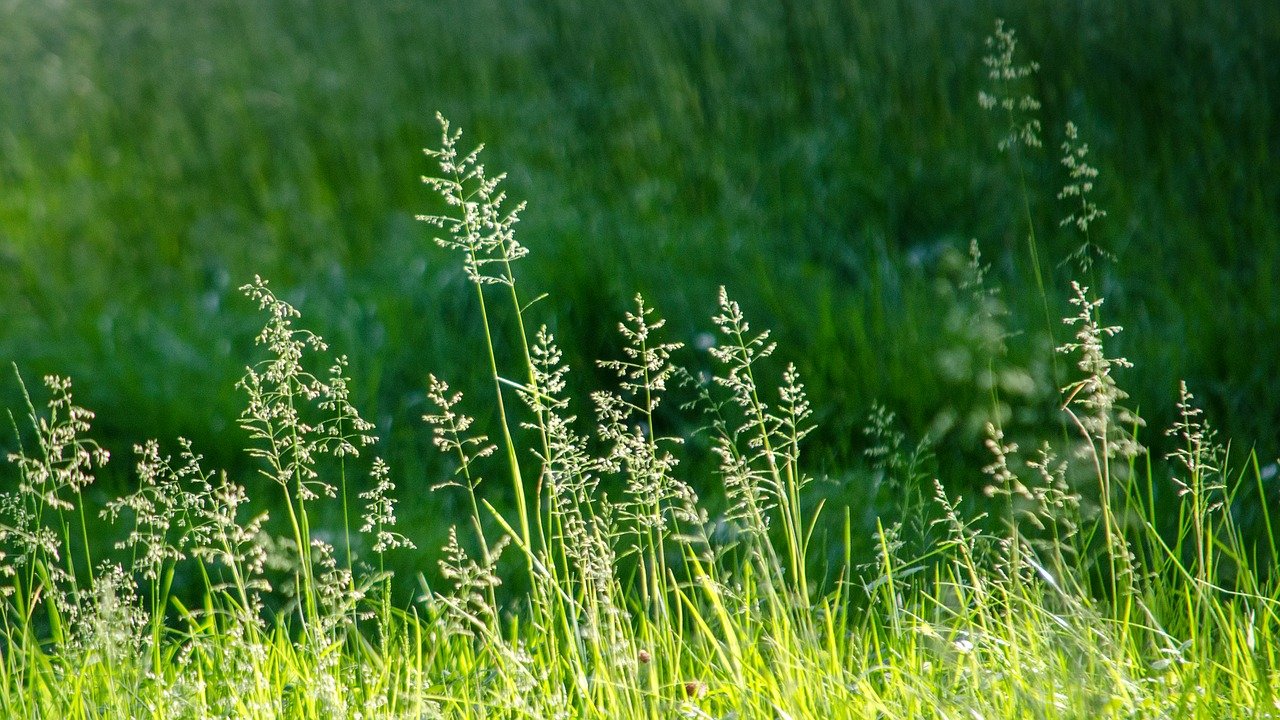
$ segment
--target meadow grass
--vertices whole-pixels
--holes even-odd
[[[973,236],[981,240],[1012,311],[1010,329],[1041,337],[1010,347],[1028,363],[1048,356],[1043,303],[1028,255],[1018,176],[991,148],[1004,124],[974,103],[984,79],[982,40],[995,16],[1008,17],[1043,68],[1031,81],[1042,108],[1045,145],[1024,155],[1045,288],[1053,304],[1065,303],[1073,268],[1060,263],[1078,244],[1053,195],[1065,174],[1057,153],[1064,121],[1072,118],[1095,149],[1101,203],[1110,212],[1094,240],[1125,260],[1092,278],[1126,328],[1125,352],[1147,360],[1128,386],[1158,425],[1175,419],[1164,401],[1187,378],[1230,435],[1275,455],[1280,392],[1256,360],[1277,355],[1280,175],[1276,167],[1277,5],[1196,0],[1088,0],[1065,7],[1039,0],[896,0],[708,3],[452,0],[435,3],[174,0],[156,8],[133,0],[8,1],[0,36],[0,237],[1,357],[33,375],[71,374],[85,401],[102,411],[101,440],[119,455],[156,426],[193,438],[221,467],[240,462],[236,381],[258,322],[235,288],[258,272],[311,318],[311,326],[350,353],[354,395],[388,439],[388,461],[432,475],[440,470],[419,427],[424,369],[450,367],[463,390],[486,382],[473,321],[477,312],[458,265],[420,243],[421,188],[403,180],[422,173],[420,148],[437,107],[485,140],[531,206],[521,235],[534,252],[522,270],[555,286],[556,317],[575,392],[583,396],[608,377],[591,363],[614,350],[600,329],[620,317],[637,290],[667,314],[672,335],[690,346],[702,330],[702,307],[723,283],[789,347],[812,390],[820,424],[813,458],[844,469],[861,460],[860,418],[877,399],[893,407],[912,434],[930,433],[948,457],[980,448],[982,424],[963,421],[986,397],[953,378],[955,353],[941,353],[934,339],[947,331],[938,283]],[[1051,415],[1054,384],[1043,383],[1035,408]],[[15,384],[3,382],[4,405],[20,402]],[[427,314],[458,319],[450,325],[419,322]],[[128,479],[102,478],[119,491]]]
[[[437,572],[419,574],[413,599],[398,600],[386,557],[414,545],[397,522],[397,498],[419,498],[373,451],[376,431],[352,402],[350,368],[261,277],[240,288],[264,318],[256,340],[267,352],[237,383],[254,481],[211,469],[190,441],[137,445],[135,491],[104,503],[100,515],[125,529],[113,553],[89,531],[87,496],[110,454],[92,439],[94,414],[74,402],[69,379],[48,376],[41,409],[24,387],[26,419],[14,417],[16,485],[0,494],[0,711],[5,717],[574,718],[1275,717],[1280,593],[1271,571],[1276,549],[1264,473],[1256,455],[1229,451],[1183,384],[1171,428],[1148,439],[1120,384],[1128,362],[1111,351],[1120,328],[1103,322],[1102,298],[1080,281],[1071,283],[1065,339],[1038,372],[1061,374],[1060,423],[1045,423],[1028,451],[1007,421],[1034,372],[1012,361],[1006,307],[975,242],[958,273],[952,330],[965,336],[985,367],[985,460],[975,484],[963,465],[938,466],[927,440],[911,444],[886,408],[873,411],[865,431],[884,506],[862,555],[863,508],[831,504],[813,491],[834,481],[808,471],[803,450],[814,427],[812,404],[795,363],[773,370],[779,347],[721,287],[703,339],[706,361],[690,370],[674,360],[684,349],[641,294],[617,325],[620,349],[597,366],[614,379],[585,398],[570,395],[563,352],[515,269],[529,254],[514,232],[524,205],[508,202],[503,182],[441,117],[441,143],[427,152],[438,168],[423,180],[441,198],[439,213],[421,215],[459,262],[477,307],[490,392],[478,402],[431,375],[425,390],[433,444],[454,468],[433,489],[457,500]],[[995,84],[981,102],[1008,118],[1007,150],[1036,145],[1041,129],[1024,116],[1037,108],[1012,85],[1035,72],[1015,59],[1016,36],[997,24],[987,65]],[[1087,277],[1098,261],[1088,230],[1101,213],[1090,195],[1096,170],[1073,127],[1062,148],[1072,179],[1060,195],[1075,203],[1063,222],[1081,232],[1077,269]],[[694,438],[711,451],[718,497],[701,497],[680,464]],[[674,401],[700,431],[686,437],[665,416]],[[247,486],[272,492],[274,520],[253,506]],[[486,434],[468,413],[492,403],[498,418]],[[1241,507],[1255,508],[1263,533],[1239,521]],[[504,483],[510,502],[496,508],[487,490]],[[195,576],[194,603],[172,583]],[[963,499],[949,478],[984,492]],[[1055,306],[1046,288],[1035,312]],[[1161,464],[1146,445],[1166,447]]]
[[[11,464],[17,481],[0,491],[0,713],[7,717],[563,718],[1270,717],[1280,714],[1273,494],[1275,467],[1219,438],[1184,382],[1163,431],[1150,431],[1123,388],[1131,364],[1113,350],[1121,337],[1096,289],[1114,260],[1093,226],[1108,214],[1096,198],[1097,162],[1077,125],[1042,126],[1034,65],[1022,58],[1014,33],[998,23],[985,48],[987,81],[977,104],[990,111],[1013,178],[1007,195],[1028,286],[1010,293],[974,242],[939,259],[942,310],[926,328],[895,325],[903,333],[932,331],[942,385],[967,397],[929,425],[977,438],[978,464],[937,452],[928,434],[914,442],[892,411],[877,405],[861,430],[869,473],[854,475],[809,458],[820,430],[803,371],[723,286],[690,349],[644,293],[615,321],[617,345],[580,373],[599,383],[576,393],[551,312],[517,269],[538,257],[516,238],[523,209],[442,116],[440,144],[427,151],[435,209],[418,217],[437,230],[480,340],[459,362],[443,362],[421,390],[428,433],[445,466],[432,493],[445,498],[438,569],[418,568],[425,489],[376,456],[377,430],[357,407],[360,364],[334,352],[296,308],[259,277],[239,289],[259,311],[256,343],[267,357],[246,367],[234,389],[244,456],[218,471],[191,440],[137,444],[130,492],[103,498],[98,481],[111,453],[94,439],[95,415],[73,399],[70,379],[48,375],[39,401],[22,383]],[[1044,224],[1028,154],[1055,146],[1065,172],[1054,223]],[[420,506],[412,528],[397,500]]]

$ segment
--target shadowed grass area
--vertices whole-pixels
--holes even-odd
[[[1065,182],[1057,148],[1065,119],[1079,124],[1100,169],[1096,199],[1108,212],[1093,237],[1118,257],[1092,280],[1111,300],[1108,315],[1128,326],[1124,351],[1149,360],[1131,384],[1140,406],[1158,408],[1185,376],[1234,437],[1274,454],[1280,397],[1261,358],[1277,355],[1277,161],[1280,19],[1270,3],[1151,2],[1021,3],[723,3],[275,2],[109,2],[10,3],[6,12],[0,84],[0,261],[5,269],[0,354],[32,373],[66,372],[82,380],[89,404],[107,411],[106,442],[119,451],[148,427],[167,427],[200,441],[219,462],[235,459],[234,392],[255,322],[233,288],[262,272],[352,356],[354,391],[408,464],[426,445],[417,423],[427,369],[459,366],[461,388],[484,381],[470,372],[476,308],[459,289],[463,278],[410,219],[432,200],[413,184],[437,107],[491,145],[516,197],[531,201],[520,233],[535,255],[526,268],[562,303],[556,315],[579,390],[591,387],[590,362],[611,352],[601,335],[640,290],[668,315],[674,335],[692,345],[701,331],[700,311],[724,283],[791,346],[819,401],[823,450],[836,468],[860,457],[860,420],[876,398],[895,408],[914,433],[932,432],[946,454],[975,447],[981,424],[960,422],[977,403],[952,380],[935,339],[945,331],[937,283],[977,237],[1004,289],[1012,329],[1032,334],[1024,364],[1052,345],[1030,259],[1015,163],[994,150],[1002,124],[976,104],[985,82],[981,40],[998,14],[1020,29],[1025,55],[1042,63],[1029,88],[1041,102],[1045,147],[1022,158],[1050,305],[1063,302],[1071,268],[1056,265],[1079,244],[1054,194]]]

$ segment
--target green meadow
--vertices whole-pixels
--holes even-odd
[[[582,3],[578,2],[12,2],[0,27],[0,345],[7,465],[0,473],[0,713],[7,717],[1212,718],[1280,715],[1275,515],[1280,467],[1279,300],[1280,8],[1267,3],[1149,2]]]

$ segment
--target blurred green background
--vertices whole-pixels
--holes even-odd
[[[1185,378],[1225,434],[1273,459],[1280,444],[1280,3],[1204,0],[977,1],[870,0],[356,1],[322,0],[0,0],[0,359],[15,362],[31,385],[44,372],[72,375],[80,402],[98,412],[98,434],[117,455],[101,493],[126,488],[132,442],[188,436],[212,463],[245,477],[235,380],[262,352],[251,344],[261,319],[235,288],[260,273],[303,312],[303,323],[351,358],[354,400],[385,437],[381,450],[395,467],[411,536],[427,545],[443,531],[448,499],[419,497],[447,471],[429,446],[424,385],[430,371],[469,392],[469,411],[486,421],[490,402],[476,308],[457,259],[432,244],[432,229],[411,219],[437,207],[417,178],[433,169],[419,149],[439,144],[436,109],[487,147],[488,167],[507,171],[510,195],[529,204],[518,234],[532,254],[517,267],[526,297],[550,293],[531,313],[554,328],[567,353],[578,398],[609,380],[591,361],[617,355],[616,323],[639,291],[669,319],[671,336],[693,346],[709,328],[717,285],[725,284],[757,327],[773,327],[781,360],[797,362],[822,422],[809,454],[815,472],[853,478],[864,466],[862,425],[874,400],[891,408],[913,438],[931,432],[944,462],[982,449],[971,415],[990,399],[973,381],[970,341],[947,320],[970,237],[979,240],[1010,313],[1010,361],[1044,380],[1022,397],[1027,425],[1053,416],[1048,350],[1068,329],[1048,324],[1028,259],[1017,169],[995,146],[1003,125],[976,103],[985,82],[983,41],[999,16],[1018,31],[1020,56],[1042,64],[1030,87],[1043,103],[1045,149],[1023,160],[1054,316],[1063,316],[1077,234],[1057,224],[1069,209],[1054,197],[1066,179],[1058,148],[1064,121],[1075,120],[1101,172],[1094,197],[1108,213],[1093,237],[1118,257],[1090,278],[1107,298],[1105,319],[1126,327],[1115,348],[1137,364],[1119,378],[1156,433],[1172,420],[1178,379]],[[4,378],[0,401],[19,408],[16,381]]]

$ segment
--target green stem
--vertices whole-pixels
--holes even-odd
[[[505,450],[510,468],[513,488],[517,510],[520,535],[525,547],[532,547],[524,484],[513,438],[510,429],[504,401],[490,324],[482,284],[475,283],[483,324],[487,353],[494,384],[496,400],[500,418]]]

